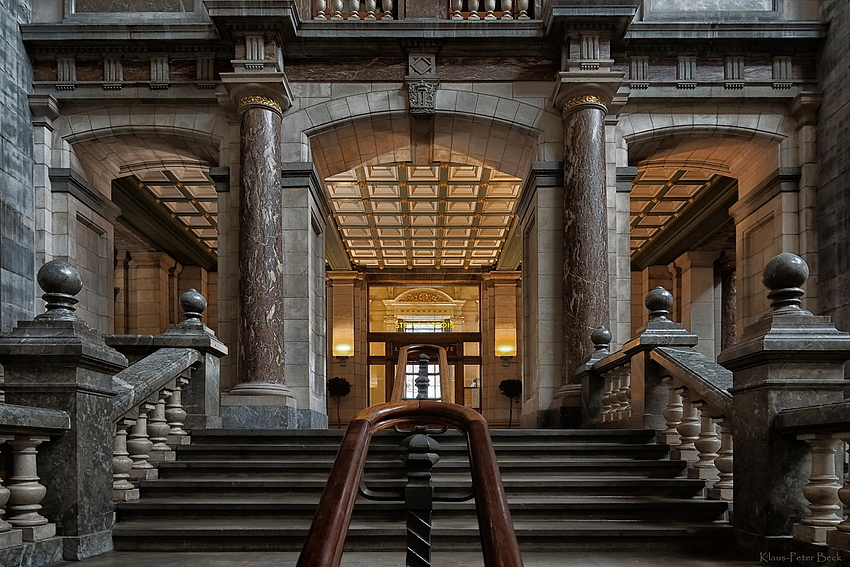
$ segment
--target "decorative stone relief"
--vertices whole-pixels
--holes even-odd
[[[695,78],[696,70],[696,57],[690,56],[678,56],[677,77],[677,88],[682,89],[694,89],[696,86]]]
[[[742,89],[744,86],[744,58],[740,56],[731,56],[726,58],[724,73],[724,77],[726,81],[725,86],[726,89]]]
[[[108,90],[118,90],[122,88],[123,78],[123,67],[121,59],[116,57],[104,59],[104,78],[103,89]]]
[[[76,73],[76,63],[74,57],[59,57],[57,60],[57,83],[56,88],[59,90],[71,90],[75,89],[77,80]]]
[[[792,58],[789,56],[776,56],[773,60],[772,70],[773,88],[776,89],[790,89],[792,85]]]
[[[409,110],[411,114],[435,114],[435,99],[439,83],[436,72],[436,56],[432,53],[423,53],[408,53],[408,72],[406,76],[406,81],[409,97]]]
[[[645,89],[649,87],[649,56],[636,56],[631,58],[630,73],[630,87],[633,89]]]
[[[215,87],[214,74],[214,58],[207,56],[197,58],[196,69],[197,88],[207,89]]]
[[[169,88],[170,72],[168,56],[164,55],[158,55],[154,56],[151,56],[151,80],[149,85],[151,89],[165,89]]]

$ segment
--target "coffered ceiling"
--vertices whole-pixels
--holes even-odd
[[[490,266],[496,263],[513,219],[521,185],[521,179],[484,167],[450,163],[438,163],[425,167],[400,162],[358,168],[325,179],[334,219],[351,261],[358,266],[378,268],[465,268]]]

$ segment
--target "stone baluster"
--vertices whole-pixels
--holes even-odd
[[[359,14],[360,6],[360,0],[349,0],[349,15],[348,20],[359,20],[360,18]]]
[[[599,421],[603,423],[611,421],[611,415],[613,412],[614,404],[611,398],[611,393],[614,387],[614,375],[609,372],[605,376],[605,385],[602,389],[602,410],[599,414]]]
[[[343,4],[343,0],[331,0],[333,13],[332,12],[331,20],[340,20],[344,19],[342,15]]]
[[[793,526],[793,534],[796,539],[814,543],[826,543],[827,533],[835,529],[844,519],[837,513],[841,511],[838,494],[840,488],[839,479],[836,475],[835,460],[836,452],[842,440],[831,434],[801,434],[796,437],[809,443],[811,451],[811,473],[806,484],[802,489],[803,495],[808,502],[809,514],[800,523]]]
[[[123,418],[118,420],[113,443],[113,457],[112,461],[113,471],[113,500],[120,501],[138,500],[139,496],[139,491],[129,480],[133,462],[127,449],[127,429],[135,423],[135,420]]]
[[[154,409],[155,405],[150,403],[143,403],[139,408],[139,414],[135,424],[132,427],[127,442],[127,448],[133,463],[130,473],[131,478],[136,479],[153,479],[157,478],[157,472],[149,460],[150,457],[149,452],[153,444],[150,440],[148,434],[148,414]]]
[[[843,486],[838,491],[838,496],[844,510],[847,515],[843,522],[837,525],[835,531],[830,531],[827,535],[827,544],[832,547],[846,549],[850,549],[850,470],[848,470],[845,475]],[[850,433],[838,434],[844,445],[842,448],[846,453],[850,448],[848,444],[850,441]]]
[[[497,19],[494,13],[496,8],[496,0],[484,0],[484,3],[486,14],[484,18],[486,20],[495,20]]]
[[[673,452],[674,458],[694,462],[697,458],[698,452],[694,444],[699,437],[701,428],[698,408],[695,407],[687,398],[688,394],[688,390],[682,387],[678,389],[683,400],[683,415],[682,420],[676,428],[680,436],[680,441]]]
[[[621,421],[630,418],[630,376],[626,367],[617,371],[619,378],[618,382],[619,386],[615,394],[618,402],[617,413],[617,421]]]
[[[517,0],[517,6],[518,14],[517,19],[522,20],[527,20],[531,18],[528,14],[529,0]]]
[[[679,394],[674,386],[672,378],[668,378],[668,402],[666,407],[662,413],[666,423],[666,429],[660,435],[662,443],[670,445],[679,445],[681,438],[677,428],[681,422],[683,414],[683,407],[681,395]]]
[[[707,480],[717,480],[719,477],[715,462],[718,455],[717,451],[720,449],[721,442],[717,435],[716,426],[711,416],[703,409],[705,405],[701,402],[694,402],[692,405],[700,411],[700,431],[697,440],[693,442],[697,453],[697,460],[688,472],[688,478],[697,478]]]
[[[47,519],[38,512],[42,509],[41,503],[47,492],[46,487],[40,483],[37,473],[37,445],[49,440],[46,438],[17,435],[9,443],[13,448],[13,469],[8,488],[10,493],[8,507],[10,516],[8,521],[13,527],[21,529],[24,541],[34,541],[52,537],[56,534],[55,524],[49,523]]]
[[[708,492],[708,497],[712,499],[731,501],[733,498],[733,438],[731,431],[731,420],[727,418],[715,418],[714,420],[720,428],[720,446],[717,458],[715,458],[714,463],[718,471],[719,479]]]
[[[183,428],[187,413],[184,408],[182,402],[182,388],[188,384],[189,380],[184,377],[179,377],[176,381],[175,388],[170,397],[167,398],[165,408],[165,416],[169,429],[167,436],[167,444],[171,445],[188,444],[188,434]]]
[[[325,11],[327,7],[327,0],[316,0],[315,7],[316,5],[316,15],[313,19],[320,20],[326,20],[327,18]]]
[[[479,4],[479,0],[468,0],[468,5],[469,13],[468,20],[480,20],[480,16],[478,14]]]
[[[366,0],[365,5],[366,13],[365,20],[376,20],[375,12],[377,8],[377,4],[376,0]]]
[[[155,463],[165,460],[169,460],[168,454],[173,452],[167,444],[167,436],[170,430],[165,415],[165,410],[166,404],[165,399],[171,395],[172,389],[164,389],[159,392],[159,398],[154,404],[154,408],[149,415],[147,430],[150,441],[152,445],[149,451],[150,461]]]
[[[513,4],[513,0],[501,0],[502,13],[501,20],[513,20],[512,12]]]
[[[12,525],[7,521],[3,519],[4,513],[4,508],[10,497],[10,493],[9,489],[3,486],[2,477],[0,477],[0,549],[4,549],[21,543],[20,532],[12,532]],[[0,445],[12,439],[11,437],[0,437]]]
[[[451,0],[451,7],[452,11],[451,20],[463,20],[462,12],[463,0]]]
[[[393,20],[393,14],[392,16],[393,8],[393,0],[382,0],[382,4],[383,16],[380,18],[383,20]]]

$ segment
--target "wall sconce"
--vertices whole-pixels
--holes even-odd
[[[334,345],[333,353],[339,365],[343,367],[346,366],[348,360],[351,356],[353,352],[353,349],[351,345],[346,343],[341,343]]]
[[[497,354],[501,360],[504,367],[509,367],[516,354],[516,348],[515,344],[510,344],[504,343],[496,347]]]

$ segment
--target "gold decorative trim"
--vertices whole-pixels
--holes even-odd
[[[597,104],[602,106],[607,109],[604,99],[595,95],[584,95],[577,97],[573,98],[566,102],[564,106],[564,110],[568,109],[574,106],[581,104]]]
[[[281,105],[273,99],[265,96],[255,95],[251,95],[241,98],[238,105],[240,109],[245,106],[250,105],[260,105],[268,107],[280,113],[284,112]]]

